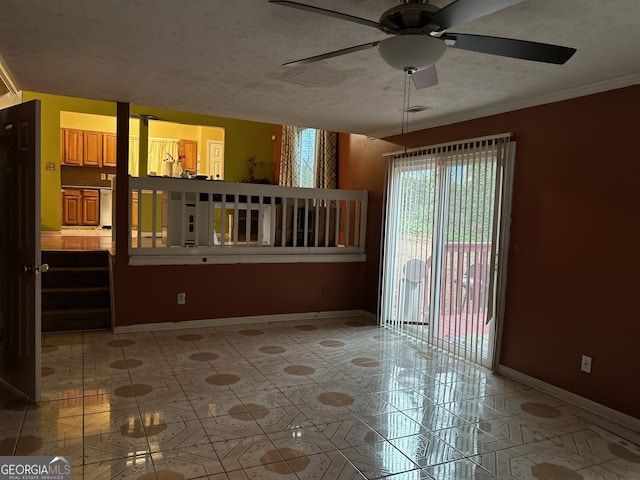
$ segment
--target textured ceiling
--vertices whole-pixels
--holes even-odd
[[[0,6],[0,52],[20,89],[136,104],[226,117],[321,128],[377,136],[399,132],[402,116],[404,74],[385,65],[375,48],[300,67],[281,67],[284,62],[386,38],[374,28],[271,4],[264,0],[104,0],[97,2],[62,0],[4,0]],[[424,105],[431,109],[410,116],[410,129],[450,122],[640,82],[640,0],[527,0],[451,30],[459,32],[501,36],[577,47],[577,53],[563,67],[449,49],[437,64],[439,86],[411,92],[411,105]],[[301,0],[306,3],[377,21],[382,12],[398,3],[392,0]],[[431,2],[441,8],[451,0],[435,0]]]

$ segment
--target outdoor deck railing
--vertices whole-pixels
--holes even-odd
[[[324,261],[317,256],[324,256],[326,261],[332,261],[336,256],[355,255],[364,256],[367,207],[367,191],[299,188],[269,185],[152,177],[143,178],[129,177],[129,255],[132,263],[158,263],[157,257],[173,257],[172,263],[180,263],[179,258],[197,257],[202,262],[219,261],[226,256],[238,261],[239,254],[247,261],[255,262],[266,256],[314,256],[315,261]]]

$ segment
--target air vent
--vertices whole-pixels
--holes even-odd
[[[424,111],[429,110],[432,108],[430,107],[418,105],[414,105],[416,106],[412,106],[400,111],[403,111],[407,113],[416,113]]]

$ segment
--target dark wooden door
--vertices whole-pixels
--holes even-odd
[[[41,283],[40,272],[49,268],[41,264],[40,237],[40,101],[35,100],[14,106],[0,111],[0,327],[0,377],[37,402],[40,398],[41,340]]]

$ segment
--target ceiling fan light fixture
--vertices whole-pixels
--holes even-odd
[[[442,56],[445,52],[447,47],[441,39],[429,35],[413,34],[405,34],[387,38],[378,43],[379,52],[385,62],[393,68],[406,71],[409,70],[420,70],[436,63]]]

